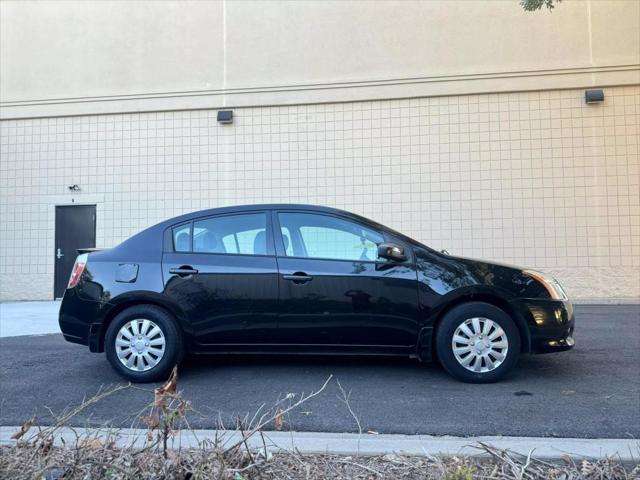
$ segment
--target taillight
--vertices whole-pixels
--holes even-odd
[[[87,262],[88,254],[82,254],[77,257],[72,270],[67,288],[70,289],[76,286],[85,268]]]

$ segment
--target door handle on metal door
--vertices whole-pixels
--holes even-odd
[[[313,278],[312,276],[308,275],[303,272],[297,272],[291,275],[282,275],[283,280],[289,280],[294,282],[295,283],[300,283],[300,284],[308,282],[312,280]]]
[[[195,274],[199,273],[198,272],[198,270],[193,268],[189,266],[184,266],[177,268],[173,268],[169,270],[169,273],[177,275],[183,277]]]
[[[58,259],[62,258],[64,255],[61,251],[61,249],[59,248],[57,249],[56,258]]]

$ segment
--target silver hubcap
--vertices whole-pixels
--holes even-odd
[[[506,333],[495,321],[482,317],[474,317],[466,320],[459,325],[453,334],[452,345],[453,352],[457,361],[468,370],[478,373],[484,373],[492,371],[502,364],[507,355],[508,349],[508,339]]]
[[[165,338],[161,329],[152,321],[145,319],[134,319],[125,324],[119,331],[116,337],[115,346],[118,358],[123,365],[130,370],[135,371],[145,371],[149,370],[157,365],[163,357],[165,350]]]

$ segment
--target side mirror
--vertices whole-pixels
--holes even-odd
[[[394,243],[382,243],[378,245],[378,257],[383,258],[389,260],[401,262],[407,260],[407,256],[406,256],[404,251],[404,247]]]

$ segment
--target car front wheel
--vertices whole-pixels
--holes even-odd
[[[166,379],[174,365],[180,361],[183,353],[181,333],[177,327],[174,319],[168,312],[154,305],[138,305],[127,309],[118,314],[109,325],[105,337],[105,348],[107,359],[118,373],[127,379],[134,382],[147,382],[158,381]]]
[[[488,383],[500,380],[513,368],[520,352],[520,336],[516,325],[509,315],[496,306],[481,302],[470,302],[455,307],[445,315],[437,329],[436,336],[436,346],[438,358],[446,371],[459,380],[472,383]]]

